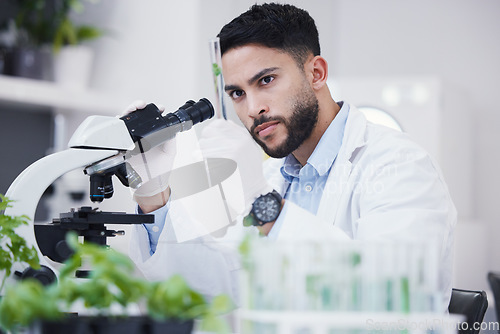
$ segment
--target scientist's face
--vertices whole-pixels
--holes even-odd
[[[303,70],[299,68],[295,60],[289,55],[274,49],[257,45],[247,45],[226,51],[222,59],[223,74],[225,83],[225,90],[232,100],[237,115],[255,140],[269,156],[277,158],[285,157],[296,150],[310,137],[317,122],[319,108],[317,99],[309,83]]]

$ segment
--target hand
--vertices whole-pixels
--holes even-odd
[[[170,195],[170,191],[168,179],[172,168],[176,153],[176,140],[174,138],[143,153],[132,156],[127,161],[130,165],[141,178],[143,182],[136,189],[132,189],[134,199],[145,213],[153,211],[165,205]],[[142,109],[148,104],[141,100],[136,100],[124,110],[121,116]],[[164,111],[165,107],[159,106],[160,111]]]
[[[260,147],[254,141],[246,129],[242,126],[238,125],[231,121],[227,120],[218,119],[212,121],[204,128],[199,142],[203,154],[205,158],[227,158],[236,162],[240,173],[245,201],[246,212],[249,212],[251,206],[255,199],[261,195],[272,191],[272,187],[269,185],[264,177],[262,166],[264,154]]]
[[[128,114],[137,110],[144,109],[147,105],[148,103],[143,100],[135,100],[126,108],[124,110],[121,114],[120,117]],[[165,106],[158,104],[155,103],[155,104],[159,110],[163,113],[165,110]]]

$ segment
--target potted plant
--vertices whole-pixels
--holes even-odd
[[[226,296],[217,296],[210,304],[198,293],[190,288],[181,276],[174,276],[162,282],[150,282],[136,278],[132,274],[134,266],[128,257],[111,249],[93,244],[79,244],[75,235],[70,235],[67,240],[75,252],[64,264],[60,271],[59,282],[45,288],[36,281],[26,280],[8,288],[4,298],[0,303],[0,324],[4,330],[13,331],[21,327],[35,326],[38,332],[51,334],[75,332],[80,333],[120,333],[124,334],[153,333],[165,333],[168,328],[170,333],[187,334],[192,332],[194,319],[200,319],[202,328],[214,332],[228,332],[226,324],[218,318],[218,315],[229,311],[230,303]],[[78,281],[73,276],[74,272],[82,268],[82,264],[88,264],[92,268],[87,277]],[[129,315],[129,307],[143,303],[147,306],[147,315]],[[86,310],[78,315],[72,312],[82,307]],[[18,313],[21,304],[23,311]]]
[[[191,289],[181,276],[173,276],[169,279],[161,282],[153,282],[149,288],[147,300],[147,305],[148,313],[151,319],[150,326],[150,334],[171,333],[190,333],[193,326],[193,319],[202,319],[201,328],[208,331],[225,333],[229,331],[228,325],[217,317],[222,314],[226,313],[230,310],[231,302],[229,298],[225,295],[220,295],[214,298],[210,304],[206,302],[203,296],[199,293]],[[174,332],[174,328],[179,328],[178,332]]]
[[[6,45],[5,66],[4,73],[6,74],[37,79],[50,79],[52,73],[50,63],[54,54],[58,55],[62,47],[66,45],[80,46],[83,42],[102,36],[102,31],[97,28],[87,25],[76,26],[72,21],[73,16],[83,10],[83,0],[9,0],[13,18],[13,25],[4,25],[4,30],[8,30],[13,37],[8,40],[13,40],[12,45]],[[85,54],[88,63],[92,60],[87,54],[87,52],[80,52]]]
[[[7,287],[5,294],[0,302],[0,327],[4,330],[16,333],[32,323],[36,319],[44,319],[51,320],[60,319],[64,316],[59,310],[54,298],[48,298],[53,293],[48,290],[37,280],[29,279],[12,286]]]
[[[38,255],[34,246],[28,247],[25,239],[16,233],[15,230],[22,225],[28,225],[28,216],[16,216],[14,217],[3,214],[7,207],[11,207],[12,201],[0,193],[0,274],[3,276],[0,282],[0,295],[2,292],[6,281],[9,276],[11,276],[14,263],[21,262],[29,264],[32,268],[36,269],[40,268]]]
[[[24,216],[9,216],[4,214],[7,207],[11,207],[12,201],[0,193],[0,278],[0,303],[2,300],[3,296],[2,294],[8,278],[11,276],[14,264],[19,262],[29,264],[32,268],[36,269],[40,268],[38,256],[35,247],[28,247],[25,239],[15,233],[15,229],[22,225],[28,225],[28,217]],[[0,312],[0,317],[4,316],[8,316]]]
[[[103,36],[103,30],[90,25],[75,25],[71,18],[71,14],[83,12],[83,5],[81,1],[77,0],[61,0],[62,6],[65,10],[61,10],[61,18],[53,39],[54,63],[54,80],[58,83],[68,88],[77,89],[81,89],[86,88],[90,77],[91,69],[93,58],[93,50],[84,43]]]
[[[46,3],[42,0],[7,0],[3,5],[7,7],[10,19],[3,23],[3,43],[5,61],[3,73],[9,75],[38,79],[48,79],[50,75],[48,68],[51,58],[51,51],[49,45],[51,46],[57,26],[57,20],[52,17],[52,6],[49,6],[50,0]]]

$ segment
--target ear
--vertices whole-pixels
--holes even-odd
[[[311,61],[312,84],[313,89],[318,90],[326,85],[326,83],[328,76],[328,63],[323,57],[319,56],[315,56]]]

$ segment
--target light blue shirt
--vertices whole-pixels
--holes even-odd
[[[341,109],[322,136],[315,149],[307,161],[306,165],[302,167],[295,157],[291,154],[287,156],[280,170],[288,185],[285,195],[285,199],[314,214],[316,214],[330,172],[342,144],[346,122],[349,111],[349,105],[342,102],[338,102]],[[270,232],[268,236],[273,239],[277,237],[287,210],[287,205],[285,201],[285,206]]]
[[[154,215],[155,221],[153,224],[143,224],[143,225],[147,231],[149,237],[150,251],[150,255],[153,255],[156,250],[160,235],[163,229],[168,211],[170,206],[170,201],[168,201],[166,205],[156,210],[149,213]],[[137,212],[141,214],[144,213],[139,206],[137,206]]]

